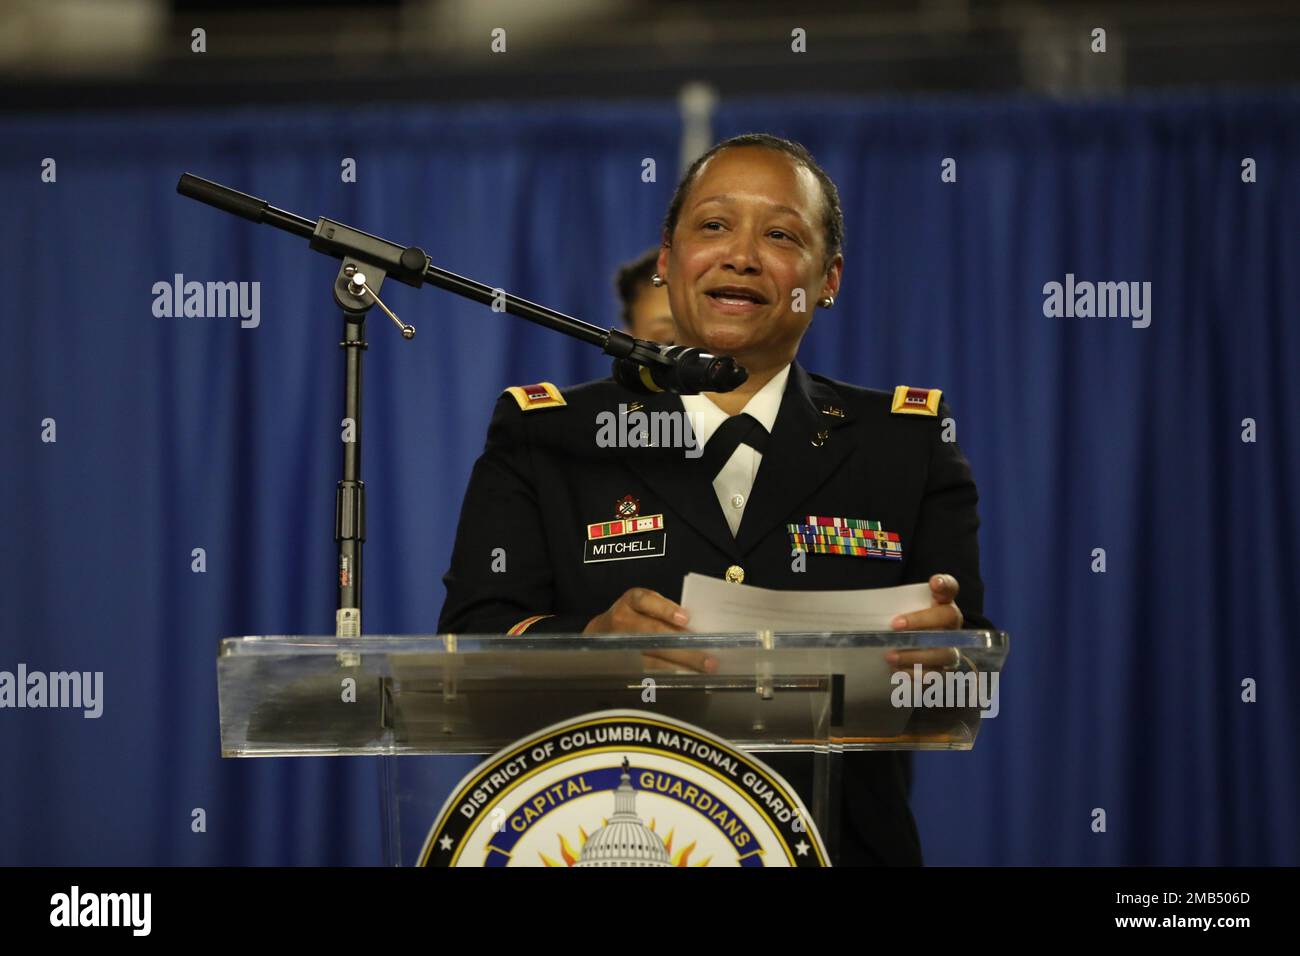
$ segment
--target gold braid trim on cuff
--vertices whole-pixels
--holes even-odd
[[[529,617],[515,624],[507,633],[509,636],[516,636],[524,633],[527,629],[538,621],[556,615],[550,614],[542,614]]]

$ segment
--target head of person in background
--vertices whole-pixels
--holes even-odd
[[[623,264],[619,269],[616,278],[616,286],[622,308],[621,317],[624,325],[633,337],[667,344],[674,344],[675,330],[667,289],[652,284],[660,248],[655,246],[636,259]]]

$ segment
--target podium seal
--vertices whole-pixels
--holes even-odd
[[[480,764],[459,783],[441,809],[419,856],[423,866],[672,867],[829,867],[827,852],[806,808],[786,781],[755,757],[700,728],[656,714],[633,710],[610,710],[583,715],[546,728],[507,747]]]

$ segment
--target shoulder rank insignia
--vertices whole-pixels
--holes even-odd
[[[506,389],[516,401],[522,411],[528,411],[544,408],[562,406],[567,404],[565,400],[555,385],[548,382],[542,382],[537,384],[522,386],[513,386]]]
[[[892,414],[909,414],[929,416],[937,416],[942,392],[938,389],[912,388],[904,385],[900,385],[895,388],[891,410]]]

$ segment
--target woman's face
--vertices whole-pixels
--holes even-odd
[[[784,153],[761,147],[733,147],[713,156],[699,171],[682,206],[670,243],[661,249],[657,267],[667,286],[679,345],[692,345],[714,354],[734,356],[742,365],[760,369],[776,368],[792,360],[820,298],[838,293],[843,258],[837,256],[827,269],[821,189],[815,175]],[[800,304],[796,290],[803,290]]]

